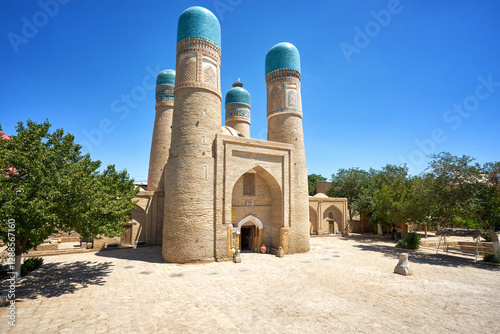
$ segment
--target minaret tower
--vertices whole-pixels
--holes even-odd
[[[207,9],[200,7],[190,7],[181,14],[178,22],[177,41],[176,74],[174,93],[175,102],[173,111],[172,138],[169,156],[165,172],[165,213],[162,252],[166,261],[179,263],[214,260],[214,186],[215,178],[214,139],[221,127],[221,107],[220,70],[221,48],[220,25],[215,15]]]
[[[226,111],[225,116],[225,125],[234,129],[240,133],[245,137],[250,138],[250,121],[251,101],[249,92],[243,88],[243,84],[238,80],[232,86],[234,87],[227,92],[225,99],[225,107]]]
[[[265,66],[265,76],[267,87],[267,104],[268,140],[285,143],[293,144],[293,152],[291,162],[291,189],[290,218],[288,248],[288,253],[305,252],[310,250],[309,239],[309,219],[308,188],[302,120],[300,57],[296,47],[289,43],[279,43],[272,47],[266,55]]]
[[[171,70],[164,70],[158,74],[156,82],[156,103],[155,107],[156,111],[151,148],[147,188],[148,191],[163,191],[163,172],[168,159],[171,140],[171,131],[174,101],[173,95],[175,80],[175,71]]]

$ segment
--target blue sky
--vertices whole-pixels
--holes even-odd
[[[500,1],[494,0],[317,1],[212,0],[208,1],[52,0],[30,1],[0,0],[0,123],[5,133],[14,134],[17,121],[49,119],[53,126],[72,133],[94,159],[125,169],[138,181],[146,181],[154,116],[154,82],[157,71],[169,68],[175,69],[176,21],[183,10],[194,5],[206,7],[219,17],[222,31],[222,56],[221,81],[224,95],[239,77],[252,97],[252,138],[266,139],[266,95],[264,75],[265,54],[274,44],[285,41],[294,44],[301,54],[303,118],[308,172],[329,177],[340,168],[359,167],[365,169],[407,162],[413,175],[422,172],[427,164],[426,154],[447,151],[457,155],[468,154],[483,162],[500,160],[500,19]]]

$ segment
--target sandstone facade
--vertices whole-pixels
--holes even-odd
[[[276,252],[281,248],[284,254],[309,251],[310,225],[307,173],[302,123],[302,109],[299,52],[290,43],[280,43],[271,48],[266,57],[268,141],[250,138],[250,96],[238,80],[226,96],[226,122],[223,128],[221,123],[222,97],[220,83],[220,24],[212,13],[202,7],[190,7],[179,17],[175,83],[171,90],[160,88],[160,95],[167,96],[169,91],[174,91],[170,100],[159,103],[157,90],[157,110],[153,135],[147,191],[139,193],[137,207],[131,218],[131,240],[141,240],[148,244],[162,244],[162,255],[166,261],[178,263],[231,260],[235,250],[266,251]],[[346,224],[339,218],[339,230]]]
[[[309,209],[310,231],[311,235],[315,235],[322,236],[326,235],[345,234],[348,232],[347,221],[348,216],[347,199],[345,198],[331,198],[321,193],[319,193],[309,198]]]

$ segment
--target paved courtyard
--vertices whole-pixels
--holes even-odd
[[[7,326],[8,309],[0,307],[1,333],[333,333],[500,333],[500,267],[479,264],[467,259],[428,252],[414,252],[409,255],[414,275],[405,277],[393,273],[400,252],[389,242],[377,239],[354,237],[347,240],[338,238],[311,238],[311,253],[288,255],[283,258],[255,253],[243,253],[240,265],[231,262],[181,265],[163,263],[160,247],[115,250],[103,252],[46,257],[44,270],[17,286],[16,327]]]

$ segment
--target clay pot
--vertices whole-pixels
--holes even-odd
[[[261,253],[265,254],[267,249],[265,245],[266,244],[262,244],[260,249]]]

